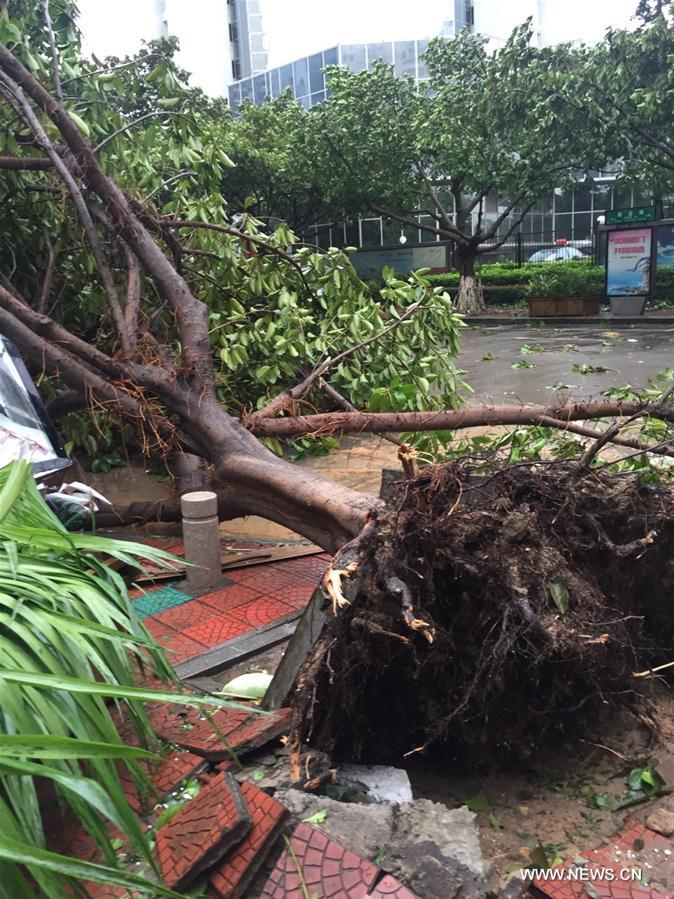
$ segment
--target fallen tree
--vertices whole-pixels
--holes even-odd
[[[18,345],[32,365],[49,373],[87,406],[133,428],[145,456],[161,456],[188,486],[210,480],[218,491],[222,518],[253,514],[281,523],[337,555],[325,585],[337,612],[302,674],[296,700],[300,715],[296,749],[311,739],[327,749],[355,757],[370,753],[369,730],[356,739],[344,722],[361,720],[372,697],[352,681],[356,656],[377,669],[386,658],[381,685],[393,689],[398,665],[402,683],[389,710],[414,704],[391,747],[398,753],[443,738],[457,725],[457,746],[484,734],[478,720],[503,722],[493,712],[516,672],[510,650],[521,645],[542,660],[520,697],[533,704],[557,670],[570,676],[563,697],[550,702],[546,715],[597,705],[605,682],[620,686],[629,654],[642,661],[639,643],[622,624],[610,632],[605,615],[629,617],[645,611],[594,578],[597,564],[618,576],[633,551],[648,559],[651,579],[663,572],[671,545],[672,493],[642,494],[636,481],[624,488],[623,506],[639,510],[633,524],[617,522],[611,500],[621,489],[597,479],[590,465],[606,442],[671,456],[671,391],[649,401],[556,404],[544,407],[476,407],[443,411],[429,398],[429,407],[418,411],[366,412],[357,409],[362,372],[356,369],[347,398],[325,380],[370,347],[416,324],[424,315],[453,342],[457,326],[447,296],[414,275],[407,284],[389,279],[386,314],[339,352],[301,368],[302,377],[288,386],[278,384],[255,411],[242,401],[237,416],[226,403],[227,383],[215,360],[231,358],[233,346],[213,347],[213,329],[233,330],[246,311],[234,306],[216,319],[184,272],[199,254],[216,255],[176,236],[186,229],[234,239],[256,260],[305,283],[308,301],[325,302],[328,279],[336,289],[355,276],[341,255],[316,261],[230,223],[206,223],[158,213],[110,177],[73,116],[6,46],[0,44],[0,93],[30,136],[29,149],[48,161],[51,189],[70,200],[92,259],[107,331],[96,339],[78,332],[76,308],[61,316],[44,302],[27,299],[15,283],[21,272],[3,272],[0,282],[0,329]],[[289,462],[266,447],[259,437],[446,430],[495,423],[534,424],[596,438],[574,469],[553,476],[537,469],[498,475],[499,490],[485,493],[484,507],[461,504],[469,485],[462,469],[431,468],[406,484],[402,499],[391,506]],[[477,657],[473,680],[453,651],[470,637],[474,646],[493,647],[489,662]],[[593,686],[586,700],[574,671],[601,647],[604,632],[611,651],[593,664]],[[558,589],[557,618],[547,599],[552,575],[581,611],[565,619]],[[359,571],[362,600],[347,606],[341,591],[342,577]],[[422,703],[413,696],[414,685],[428,685],[440,678],[457,683],[448,694],[431,690]],[[621,425],[660,422],[658,437],[621,435]],[[136,520],[177,513],[175,502],[130,512]],[[596,433],[577,423],[612,417],[618,422]],[[550,509],[566,498],[572,513],[550,520]],[[401,448],[408,475],[416,474],[414,452]],[[644,574],[644,596],[662,596]],[[493,686],[481,711],[475,702],[489,682]],[[322,280],[316,291],[308,279],[312,265]],[[225,260],[233,267],[240,264],[228,245]],[[324,717],[334,708],[339,731]],[[335,682],[344,676],[345,693],[334,691]],[[345,330],[354,323],[336,320],[335,329]],[[32,167],[12,166],[16,178]],[[486,545],[497,545],[498,552],[479,553]],[[327,409],[302,415],[307,406]],[[355,632],[366,634],[365,642],[352,639]],[[316,714],[316,698],[327,700]]]
[[[556,739],[575,735],[626,708],[644,717],[652,712],[649,696],[652,681],[636,680],[633,674],[671,660],[674,636],[668,601],[674,582],[674,491],[671,486],[648,488],[636,477],[586,469],[582,461],[523,464],[476,476],[468,463],[432,466],[413,479],[404,481],[374,523],[336,557],[324,583],[339,609],[327,622],[297,681],[295,755],[308,745],[341,759],[399,763],[404,756],[447,744],[453,755],[472,762],[525,759],[553,733]],[[351,582],[352,603],[342,599],[347,582]]]

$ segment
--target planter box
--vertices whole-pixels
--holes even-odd
[[[572,296],[570,297],[528,297],[528,303],[529,317],[557,317],[598,315],[602,298],[594,296]]]
[[[622,297],[610,297],[611,311],[612,315],[628,317],[642,315],[646,304],[646,297],[640,296],[626,296]]]

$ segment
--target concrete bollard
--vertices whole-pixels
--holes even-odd
[[[181,498],[182,524],[185,557],[187,562],[199,567],[188,567],[186,574],[187,587],[190,592],[196,593],[211,589],[218,585],[222,578],[221,551],[220,541],[217,497],[215,493],[208,491],[198,491],[184,494]]]

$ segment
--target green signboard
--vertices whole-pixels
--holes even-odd
[[[641,206],[628,208],[610,210],[606,212],[606,225],[648,222],[655,220],[655,206]]]

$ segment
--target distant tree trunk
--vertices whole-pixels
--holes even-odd
[[[481,283],[475,272],[475,254],[472,247],[463,247],[457,244],[456,253],[456,266],[460,276],[459,288],[456,300],[456,308],[458,312],[467,315],[479,315],[485,313],[486,309]]]

